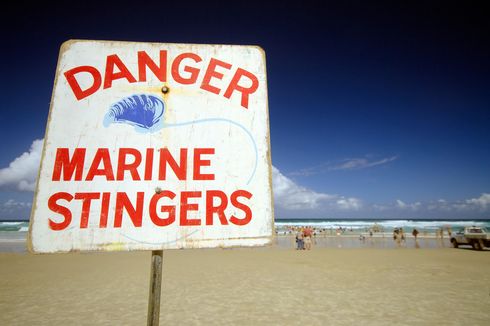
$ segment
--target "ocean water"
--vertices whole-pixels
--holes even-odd
[[[341,228],[354,231],[367,231],[375,225],[381,230],[385,232],[392,232],[394,228],[402,228],[408,232],[415,228],[421,231],[434,232],[440,228],[447,229],[448,227],[454,230],[462,229],[467,226],[474,226],[485,227],[490,230],[490,219],[482,220],[468,220],[464,219],[458,220],[418,220],[384,219],[361,220],[347,219],[276,219],[275,224],[276,230],[280,231],[285,230],[290,226],[300,227],[301,226],[308,226],[319,229],[336,229]],[[0,232],[28,232],[29,225],[29,221],[0,221]]]
[[[29,225],[29,221],[0,221],[0,232],[28,232]]]
[[[445,230],[448,228],[455,231],[464,229],[467,226],[474,226],[485,227],[490,230],[490,219],[482,220],[471,220],[467,219],[453,220],[441,220],[403,219],[368,219],[364,220],[344,219],[340,220],[336,219],[276,219],[275,222],[276,231],[285,231],[291,226],[298,227],[303,226],[307,226],[318,229],[335,230],[340,228],[354,231],[355,232],[366,232],[375,226],[383,232],[392,232],[394,228],[402,228],[407,232],[411,232],[414,228],[423,232],[432,233],[442,228]]]
[[[27,252],[26,244],[26,240],[29,226],[29,222],[25,221],[0,221],[0,252]]]

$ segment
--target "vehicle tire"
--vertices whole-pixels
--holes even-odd
[[[480,248],[479,250],[483,250],[485,247],[485,242],[483,240],[479,240],[479,244]]]
[[[451,242],[454,248],[458,248],[459,246],[456,240],[457,239],[451,239]]]
[[[473,240],[472,245],[475,250],[482,250],[482,248],[479,242],[480,241],[474,241]]]

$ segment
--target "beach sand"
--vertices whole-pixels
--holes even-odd
[[[160,325],[411,325],[489,325],[490,319],[490,252],[467,249],[434,248],[410,249],[406,248],[386,249],[356,248],[351,249],[315,248],[311,251],[299,251],[272,246],[263,248],[245,248],[165,251],[160,319]],[[146,325],[150,262],[151,252],[120,252],[116,253],[81,253],[38,255],[23,253],[0,253],[0,325]]]

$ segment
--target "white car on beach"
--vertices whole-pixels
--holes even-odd
[[[465,229],[452,234],[450,240],[454,247],[457,248],[461,245],[470,245],[477,250],[481,250],[485,247],[490,247],[490,234],[485,228],[472,226],[473,227],[465,227]]]
[[[464,230],[459,230],[459,231],[452,233],[450,240],[454,248],[457,248],[461,245],[471,245],[465,237],[464,234]]]

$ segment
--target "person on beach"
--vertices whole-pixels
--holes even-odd
[[[416,241],[417,239],[417,235],[418,237],[419,232],[418,230],[414,228],[412,232],[412,234],[415,239]]]
[[[415,248],[420,248],[420,246],[418,242],[417,235],[418,237],[419,232],[418,230],[414,228],[412,232],[413,238],[414,236],[415,244]]]
[[[306,227],[303,233],[304,238],[304,242],[305,248],[303,249],[310,250],[311,250],[312,240],[312,232],[311,228],[307,227]]]
[[[299,228],[296,233],[296,240],[297,246],[296,250],[304,250],[304,243],[303,230],[300,228]]]
[[[393,234],[393,238],[397,246],[400,247],[401,245],[401,237],[400,230],[397,228],[395,228]]]
[[[400,239],[401,241],[405,241],[405,237],[404,232],[402,228],[401,227],[399,231],[400,237]]]

